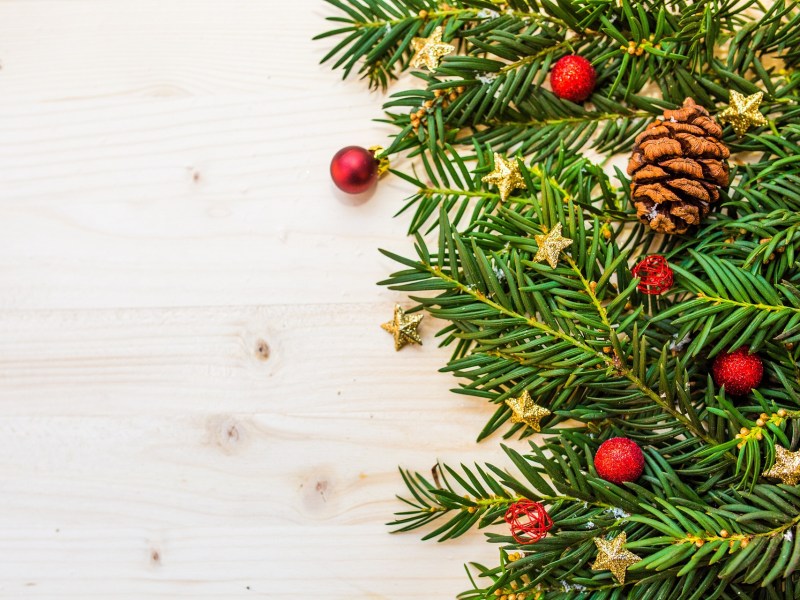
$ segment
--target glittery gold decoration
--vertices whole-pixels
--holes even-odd
[[[767,124],[767,119],[759,112],[759,106],[763,97],[763,92],[758,92],[746,97],[738,92],[733,90],[729,90],[730,98],[729,103],[729,107],[719,114],[718,118],[721,123],[730,123],[736,134],[740,137],[744,135],[751,126],[761,126]]]
[[[422,344],[422,341],[417,331],[419,324],[423,317],[421,314],[407,316],[399,304],[394,307],[394,315],[392,320],[381,325],[382,328],[393,335],[395,344],[395,349],[398,351],[408,344]]]
[[[597,558],[592,566],[592,570],[610,570],[617,579],[621,585],[625,583],[626,571],[628,567],[642,560],[639,556],[623,548],[627,540],[625,532],[621,532],[617,537],[612,540],[608,540],[603,538],[596,538],[593,540],[599,551]]]
[[[536,262],[547,262],[552,268],[556,268],[561,251],[572,244],[573,240],[561,236],[562,230],[562,226],[559,222],[547,235],[535,235],[535,240],[539,248],[534,258]]]
[[[800,480],[800,451],[792,452],[780,446],[775,446],[776,456],[774,465],[762,474],[766,478],[778,479],[783,483],[787,485],[797,485]]]
[[[418,68],[425,66],[430,70],[434,70],[439,66],[439,62],[441,58],[455,51],[455,47],[451,45],[442,42],[442,37],[443,29],[439,25],[428,38],[413,38],[412,45],[415,53],[411,61],[411,68]]]
[[[387,156],[383,154],[385,150],[382,146],[376,145],[368,148],[369,151],[372,152],[375,158],[378,162],[378,176],[381,177],[389,170],[390,166],[390,162]]]
[[[524,423],[536,432],[540,431],[540,423],[541,419],[551,414],[549,410],[535,403],[526,389],[521,396],[514,398],[510,398],[505,401],[508,406],[512,409],[513,413],[511,419],[511,423]]]
[[[516,159],[509,160],[504,158],[498,153],[494,153],[494,170],[482,178],[482,182],[496,185],[498,189],[501,201],[505,201],[514,189],[527,189]]]

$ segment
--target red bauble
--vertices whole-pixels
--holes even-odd
[[[749,346],[742,346],[732,352],[720,354],[715,358],[712,368],[713,378],[718,387],[724,386],[727,393],[734,396],[740,396],[748,394],[752,390],[760,385],[763,375],[763,363],[759,356],[749,353]]]
[[[556,96],[578,103],[584,102],[593,92],[596,80],[596,71],[588,60],[581,56],[575,55],[569,55],[563,57],[556,62],[551,71],[550,76],[551,87]]]
[[[532,544],[544,538],[553,525],[552,520],[541,503],[528,500],[520,500],[509,507],[505,514],[505,521],[509,524],[514,540],[521,544]]]
[[[338,151],[334,156],[331,162],[330,169],[331,176],[336,186],[341,190],[350,194],[358,194],[368,190],[374,186],[378,178],[378,168],[379,164],[372,151],[358,146],[348,146]]]
[[[673,285],[674,275],[665,258],[659,255],[652,255],[645,258],[634,267],[631,272],[634,277],[641,278],[637,288],[640,292],[650,295],[658,295],[670,289]]]
[[[599,476],[607,481],[619,484],[626,482],[635,482],[643,473],[645,462],[642,450],[635,442],[627,438],[617,437],[608,440],[601,444],[596,453],[594,459],[595,468]]]

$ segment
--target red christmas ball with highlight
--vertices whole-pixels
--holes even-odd
[[[596,71],[586,58],[576,55],[569,55],[563,57],[556,62],[550,73],[551,88],[557,97],[577,103],[582,103],[591,95],[594,90],[596,79]]]
[[[645,464],[644,455],[638,444],[628,438],[616,437],[608,440],[601,444],[596,453],[594,459],[595,468],[599,476],[607,481],[618,484],[626,482],[635,482],[643,473]]]
[[[720,354],[715,358],[712,367],[712,375],[717,386],[724,386],[728,395],[739,396],[745,395],[760,385],[763,375],[763,362],[757,354],[749,354],[749,346],[742,346],[732,352]]]
[[[378,178],[378,170],[379,162],[371,151],[358,146],[348,146],[338,151],[331,160],[330,171],[333,181],[339,189],[349,194],[358,194],[367,191],[374,186]]]

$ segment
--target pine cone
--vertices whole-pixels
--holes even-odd
[[[657,232],[669,234],[686,232],[690,225],[696,225],[708,214],[710,205],[719,200],[719,187],[729,184],[728,148],[721,142],[722,128],[705,108],[696,104],[692,98],[687,98],[681,109],[664,111],[664,115],[653,122],[637,137],[627,171],[632,176],[631,195],[639,219]]]

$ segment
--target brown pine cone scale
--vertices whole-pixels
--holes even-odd
[[[719,188],[729,184],[729,167],[726,159],[730,156],[729,150],[721,140],[722,128],[705,108],[696,104],[693,99],[687,97],[681,109],[664,111],[664,115],[648,125],[637,137],[627,171],[632,178],[631,195],[639,219],[656,231],[662,233],[684,233],[693,225],[697,225],[710,212],[710,205],[719,200]]]

